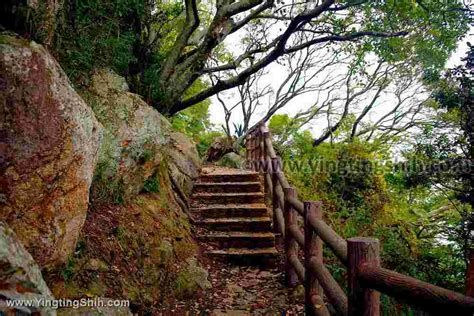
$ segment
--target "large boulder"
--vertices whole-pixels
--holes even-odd
[[[236,143],[237,139],[234,137],[222,136],[224,137],[217,137],[214,141],[210,146],[207,152],[205,161],[210,162],[215,162],[221,159],[225,155],[232,152],[237,152]]]
[[[56,61],[41,45],[5,35],[0,35],[0,184],[0,220],[7,222],[41,267],[50,266],[65,261],[75,248],[76,242],[85,219],[89,200],[89,192],[102,133],[102,128],[95,118],[91,109],[73,89],[68,79]]]
[[[138,314],[159,314],[160,310],[166,310],[165,304],[172,304],[173,297],[195,294],[208,285],[206,271],[192,258],[198,256],[198,247],[192,237],[189,220],[185,213],[187,206],[187,197],[191,192],[193,180],[199,175],[200,162],[195,144],[183,134],[175,132],[169,122],[155,109],[148,105],[137,95],[129,92],[126,80],[109,70],[101,68],[93,73],[90,86],[80,92],[104,127],[105,131],[92,186],[92,204],[82,231],[79,247],[64,269],[67,273],[47,273],[46,277],[56,298],[78,298],[90,296],[130,299],[133,312],[137,308]],[[76,315],[78,311],[59,311],[58,314],[69,312]],[[92,312],[86,309],[79,312],[86,314]]]
[[[191,193],[194,181],[199,176],[199,172],[201,167],[201,161],[195,145],[190,139],[183,134],[178,132],[172,132],[168,134],[166,147],[164,146],[163,151],[167,158],[167,165],[171,180],[174,186],[178,198],[184,202],[188,200]]]
[[[43,279],[42,275],[38,266],[31,256],[18,240],[14,232],[10,229],[4,223],[0,222],[0,297],[10,300],[50,300],[54,299],[50,290]],[[16,308],[17,312],[28,314],[35,312],[39,312],[43,315],[56,315],[55,311],[49,308],[37,307],[20,307]],[[3,302],[0,298],[0,315],[4,313],[10,315],[9,312],[15,312],[6,306],[6,302]]]
[[[234,152],[231,152],[226,154],[220,159],[216,162],[216,165],[226,167],[234,168],[238,169],[242,169],[244,168],[245,160],[243,157],[238,154]]]
[[[97,118],[105,128],[104,140],[100,150],[99,161],[94,180],[94,198],[101,199],[111,198],[115,202],[128,201],[142,191],[146,183],[156,175],[160,167],[169,166],[172,177],[178,187],[177,191],[190,192],[192,185],[192,179],[198,176],[200,161],[194,144],[182,134],[173,131],[170,123],[157,111],[142,100],[140,96],[129,92],[128,86],[124,78],[107,69],[98,69],[91,78],[91,85],[82,94],[92,108]]]

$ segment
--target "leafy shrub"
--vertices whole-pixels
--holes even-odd
[[[109,67],[123,75],[127,73],[129,65],[137,60],[133,50],[140,35],[133,30],[134,20],[139,19],[144,13],[144,2],[136,0],[101,1],[97,0],[81,0],[66,3],[64,10],[65,14],[60,23],[54,48],[59,57],[60,62],[69,77],[77,84],[87,83],[88,74],[94,67]]]
[[[389,149],[379,144],[359,142],[349,143],[323,143],[315,148],[312,144],[313,138],[308,131],[291,130],[291,122],[283,116],[275,120],[270,126],[278,147],[276,148],[286,164],[285,172],[289,180],[297,190],[302,200],[322,200],[324,209],[324,215],[329,225],[345,238],[356,236],[372,236],[378,238],[381,242],[383,266],[444,287],[462,292],[465,266],[461,248],[456,240],[448,240],[440,243],[440,234],[423,234],[423,226],[434,227],[423,221],[429,212],[450,203],[443,192],[438,193],[429,186],[413,186],[406,182],[407,176],[403,171],[380,168],[390,159]],[[329,251],[325,256],[328,267],[339,282],[345,283],[344,269]],[[410,315],[413,311],[385,297],[388,303],[384,308],[385,315],[399,314]],[[445,214],[437,225],[446,230],[455,227],[460,215],[455,212]]]

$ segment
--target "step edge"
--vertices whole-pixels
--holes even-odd
[[[200,176],[230,176],[235,175],[239,176],[244,175],[259,175],[259,172],[251,171],[242,171],[244,172],[228,173],[201,173]]]
[[[263,222],[263,223],[267,222],[271,222],[273,220],[269,217],[232,217],[230,218],[219,218],[215,219],[215,218],[200,220],[197,221],[197,223],[216,223],[223,222],[221,223],[232,222]]]
[[[198,185],[205,186],[214,186],[233,185],[260,185],[261,183],[262,182],[254,181],[249,181],[247,182],[196,182],[195,181],[194,186],[200,186]]]
[[[190,211],[194,211],[213,210],[236,210],[234,209],[243,210],[268,210],[268,207],[264,206],[258,207],[241,207],[239,206],[235,207],[231,206],[227,206],[227,208],[224,204],[221,208],[221,206],[203,207],[195,207],[190,208]],[[212,204],[215,205],[219,205],[217,204]]]
[[[266,247],[264,248],[230,248],[215,250],[210,250],[204,251],[208,254],[230,255],[244,255],[242,256],[249,255],[278,255],[278,250],[274,247]],[[240,251],[244,251],[243,253]]]
[[[259,238],[264,239],[268,238],[274,240],[276,236],[272,233],[265,233],[259,236],[260,235],[250,234],[238,234],[240,235],[234,234],[235,235],[229,234],[232,233],[238,233],[236,232],[230,232],[231,233],[224,234],[208,234],[195,236],[198,238],[253,238]]]
[[[190,196],[192,197],[207,196],[251,196],[253,195],[264,196],[264,193],[260,192],[248,192],[230,193],[213,192],[211,193],[194,193]]]

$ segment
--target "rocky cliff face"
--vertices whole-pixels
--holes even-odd
[[[40,45],[8,36],[0,36],[0,116],[1,120],[0,193],[0,220],[9,224],[24,245],[42,267],[54,266],[64,262],[74,249],[88,209],[89,191],[97,160],[102,128],[89,107],[71,86],[68,79],[52,56]]]
[[[92,76],[91,85],[87,91],[82,92],[84,98],[94,111],[95,115],[105,128],[104,138],[101,145],[98,165],[95,173],[93,194],[97,200],[110,199],[117,203],[128,201],[142,190],[145,182],[153,175],[164,158],[162,149],[167,142],[171,124],[154,109],[146,104],[138,95],[129,92],[125,79],[106,69],[96,71]]]
[[[98,164],[95,172],[93,194],[97,200],[107,200],[120,203],[129,201],[139,193],[143,191],[152,191],[157,189],[153,183],[160,167],[166,166],[168,172],[171,176],[171,185],[175,188],[177,200],[183,209],[185,201],[192,188],[192,182],[198,175],[198,171],[201,163],[194,143],[183,134],[174,131],[166,118],[142,100],[140,96],[129,92],[126,80],[110,70],[101,69],[92,74],[91,83],[87,90],[81,92],[82,96],[92,108],[97,118],[105,129],[104,138],[101,145]]]
[[[155,302],[164,304],[172,298],[193,295],[200,289],[208,286],[206,270],[202,268],[197,260],[197,247],[191,236],[188,218],[185,214],[194,179],[199,175],[200,161],[194,144],[184,135],[173,130],[170,123],[137,95],[129,92],[125,80],[109,70],[97,70],[91,77],[91,85],[77,95],[58,64],[41,45],[9,36],[0,36],[0,118],[1,126],[0,185],[0,221],[10,226],[45,273],[45,279],[56,298],[78,298],[93,296],[129,299],[140,312],[156,311]]]
[[[71,257],[63,271],[49,274],[47,278],[55,295],[59,297],[77,298],[88,295],[125,298],[131,300],[141,313],[155,309],[154,302],[160,301],[163,306],[173,297],[193,294],[207,285],[207,273],[196,260],[197,248],[191,236],[189,222],[185,212],[187,208],[187,198],[191,192],[194,179],[198,176],[201,163],[195,145],[184,135],[174,131],[166,119],[137,95],[129,92],[125,80],[110,70],[103,69],[95,71],[91,78],[91,85],[80,93],[91,106],[97,118],[104,127],[104,134],[92,187],[93,202],[86,220],[75,256]]]

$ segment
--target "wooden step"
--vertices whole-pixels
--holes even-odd
[[[228,205],[213,205],[204,207],[196,208],[192,208],[190,211],[198,217],[211,218],[219,218],[242,217],[263,217],[268,216],[269,212],[265,204],[232,204]]]
[[[197,220],[196,224],[202,227],[195,228],[198,234],[197,239],[201,242],[206,253],[216,259],[220,258],[224,260],[233,261],[248,264],[253,264],[264,260],[265,264],[275,262],[278,255],[275,245],[275,236],[272,230],[272,224],[271,213],[266,206],[261,176],[258,172],[211,166],[203,167],[200,178],[195,182],[191,199],[191,212]]]
[[[224,233],[223,232],[219,233],[211,233],[199,236],[198,237],[199,240],[207,242],[212,245],[221,248],[266,248],[275,246],[275,235],[270,232],[257,233],[253,232],[228,232]]]
[[[261,192],[261,183],[257,181],[252,182],[203,182],[195,184],[193,190],[196,193],[220,193],[225,192],[229,193],[234,192],[238,193]]]
[[[271,226],[272,222],[270,217],[254,217],[250,218],[242,217],[236,217],[232,218],[227,218],[207,219],[199,220],[196,224],[202,225],[210,229],[220,231],[240,231],[247,232],[251,231],[254,232],[258,231],[261,232],[265,232],[271,231]]]
[[[237,182],[260,182],[259,173],[255,172],[247,172],[243,171],[238,173],[229,173],[201,174],[200,179],[199,177],[199,182],[204,183],[210,183],[210,182],[214,183]]]
[[[264,194],[260,192],[253,192],[251,193],[196,193],[192,195],[192,199],[194,203],[214,204],[237,203],[241,204],[264,203]]]
[[[277,257],[278,253],[275,247],[269,247],[267,248],[259,248],[255,249],[241,248],[232,248],[216,250],[212,250],[205,252],[209,255],[212,256],[240,258],[250,257],[267,258],[273,258]]]

